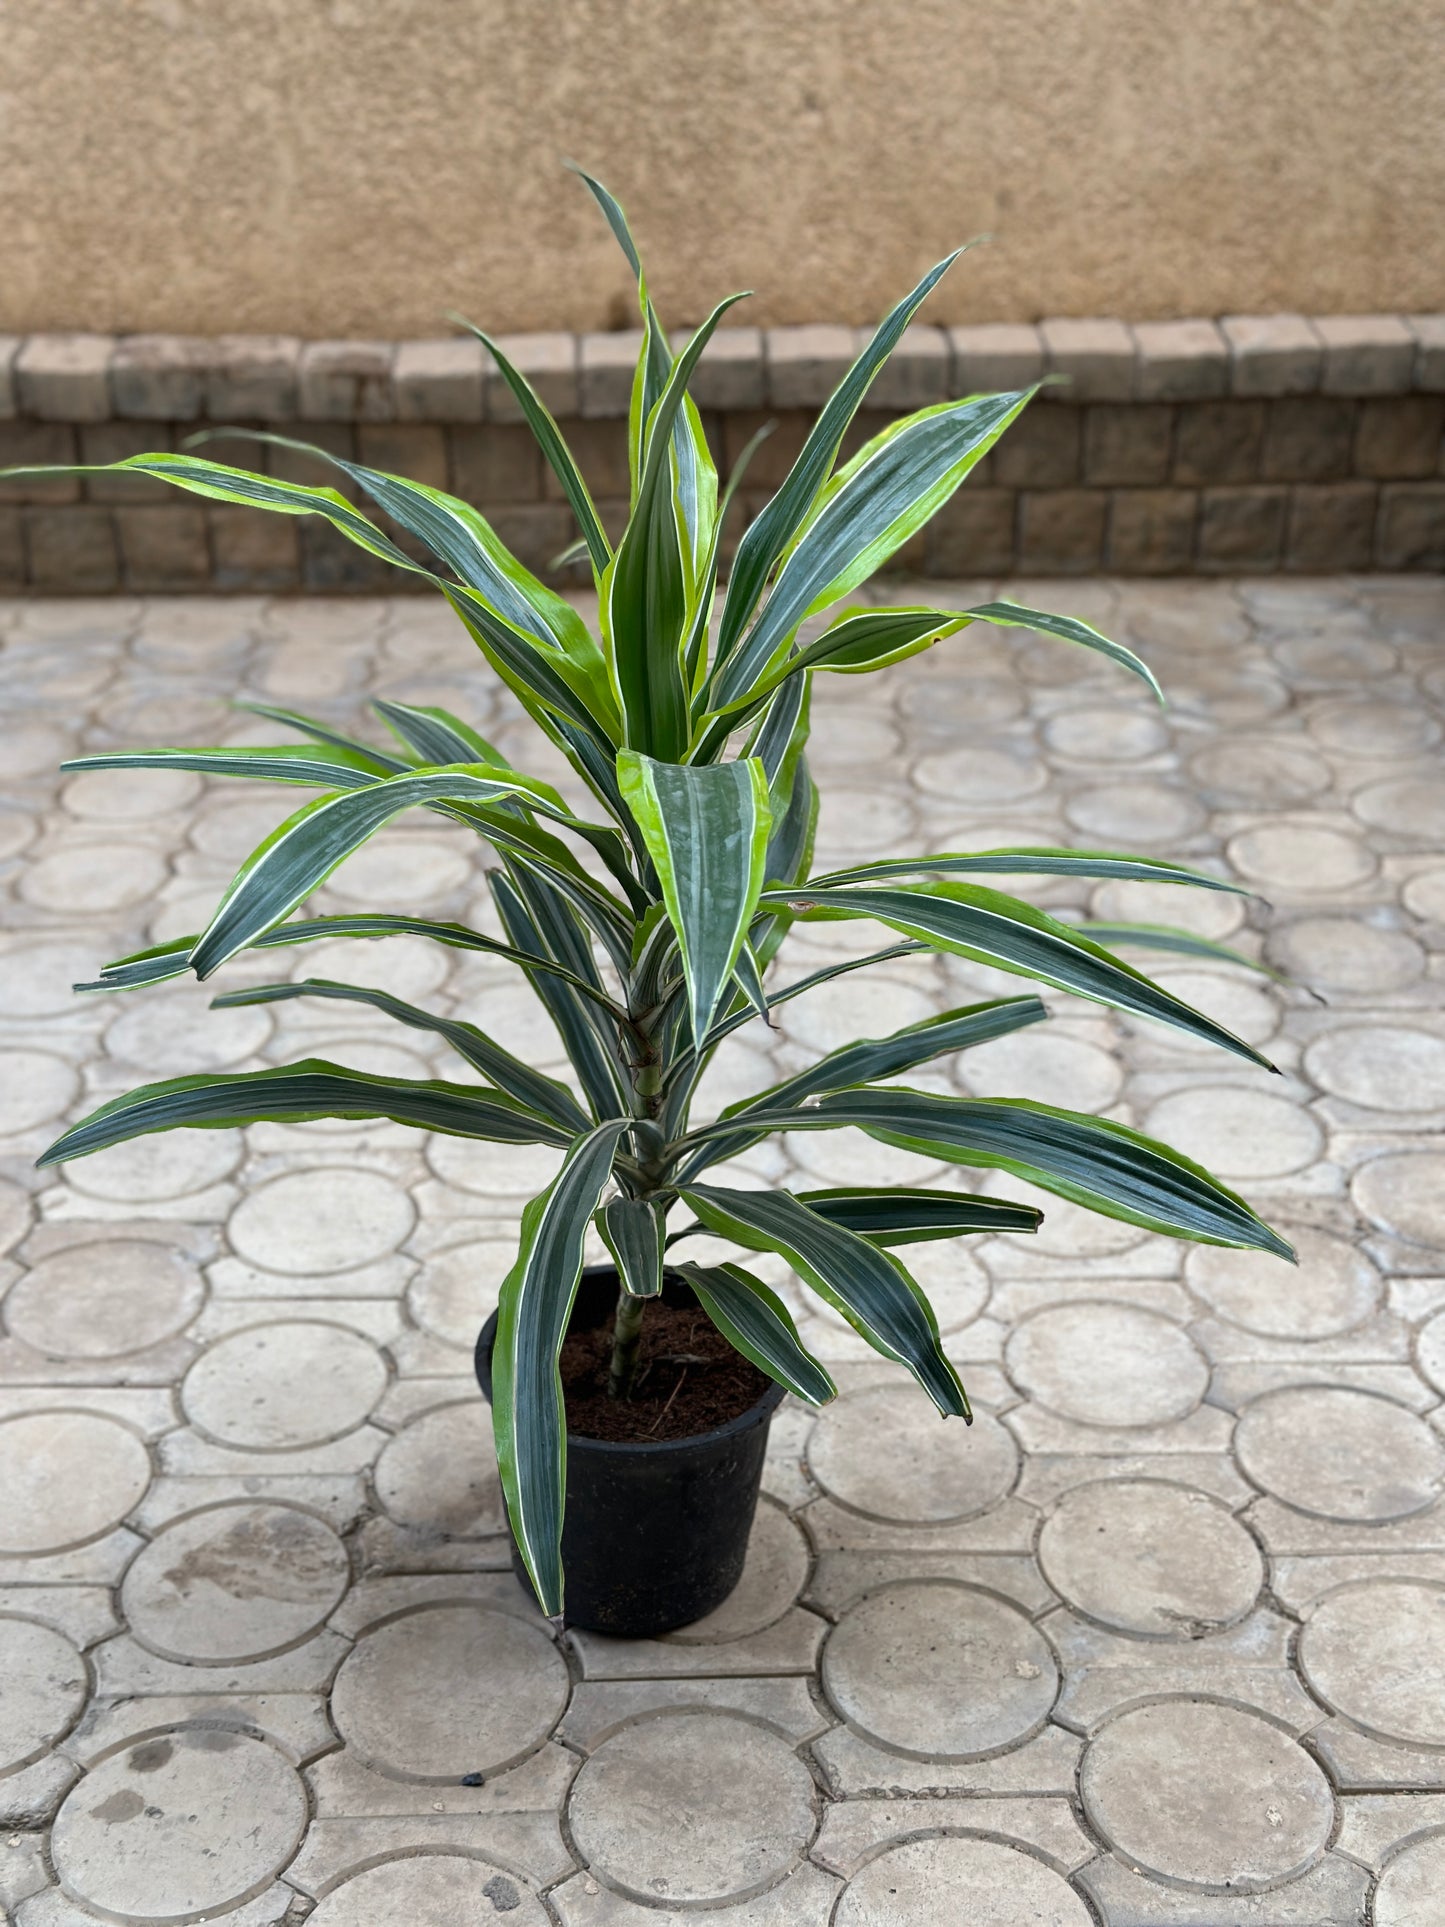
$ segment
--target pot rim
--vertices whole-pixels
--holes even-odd
[[[601,1440],[566,1430],[567,1445],[606,1455],[659,1454],[712,1444],[748,1429],[771,1415],[785,1396],[787,1387],[772,1379],[756,1402],[739,1415],[719,1426],[679,1438],[662,1440],[619,1441]],[[478,1381],[488,1406],[492,1406],[490,1362],[499,1315],[495,1310],[482,1325],[474,1352],[474,1365]],[[487,1367],[486,1380],[481,1376],[484,1359]]]

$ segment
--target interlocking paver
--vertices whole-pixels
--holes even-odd
[[[834,1315],[770,1272],[844,1393],[823,1417],[780,1411],[743,1585],[707,1622],[651,1642],[568,1635],[565,1660],[511,1576],[494,1462],[468,1353],[512,1258],[520,1202],[553,1175],[557,1154],[352,1124],[165,1134],[41,1175],[30,1164],[56,1123],[145,1076],[321,1055],[407,1077],[449,1075],[442,1048],[371,1013],[313,1001],[209,1014],[209,987],[85,1001],[68,991],[108,957],[202,927],[240,857],[287,812],[243,787],[154,772],[58,777],[63,754],[125,742],[275,739],[233,696],[312,704],[354,730],[370,692],[453,707],[542,774],[515,706],[442,613],[408,598],[0,602],[6,808],[0,819],[0,1483],[0,1761],[0,1903],[24,1927],[223,1916],[241,1927],[485,1915],[598,1927],[715,1919],[720,1927],[897,1927],[955,1912],[1123,1927],[1405,1923],[1436,1893],[1444,1832],[1445,1416],[1445,1157],[1437,1151],[1445,942],[1444,688],[1438,584],[1376,579],[1008,583],[1005,593],[1074,612],[1143,651],[1172,699],[1162,713],[1094,658],[1022,632],[957,638],[880,680],[820,679],[815,696],[823,862],[897,850],[1115,841],[1238,875],[1260,900],[1116,881],[1025,890],[1058,914],[1183,926],[1287,970],[1293,984],[1143,951],[1128,957],[1281,1064],[1273,1080],[1151,1025],[1084,1010],[980,1050],[938,1086],[1102,1110],[1177,1141],[1251,1195],[1299,1246],[1298,1273],[1248,1254],[1172,1244],[1049,1198],[1037,1238],[912,1248],[979,1415],[971,1431],[946,1426]],[[875,1034],[1019,983],[961,960],[922,959],[790,1003],[777,1034],[735,1038],[705,1088],[721,1106],[864,1031]],[[485,1022],[542,1068],[561,1066],[558,1038],[531,994],[493,963],[406,938],[238,962],[230,982],[334,976]],[[432,823],[395,829],[336,874],[322,903],[422,908],[491,926],[474,846]],[[802,1133],[739,1158],[740,1182],[954,1181],[938,1168],[845,1133]],[[870,946],[857,926],[813,925],[784,960],[796,974]],[[981,582],[927,598],[976,603],[999,590]]]

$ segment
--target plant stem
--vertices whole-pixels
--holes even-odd
[[[619,1292],[608,1381],[608,1397],[620,1400],[630,1395],[637,1367],[642,1324],[646,1301],[623,1290]]]

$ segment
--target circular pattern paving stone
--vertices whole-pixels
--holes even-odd
[[[119,1238],[70,1247],[41,1260],[13,1286],[5,1302],[5,1318],[11,1332],[32,1349],[54,1356],[90,1359],[119,1357],[150,1348],[181,1332],[199,1312],[206,1294],[195,1265],[169,1244]]]
[[[1194,1639],[1220,1630],[1243,1618],[1252,1608],[1265,1578],[1264,1561],[1255,1540],[1221,1503],[1204,1492],[1160,1480],[1104,1480],[1067,1491],[1045,1523],[1039,1542],[1039,1560],[1048,1582],[1079,1612],[1100,1624],[1127,1633],[1173,1639]]]
[[[65,1165],[65,1183],[78,1192],[112,1202],[138,1204],[187,1196],[228,1179],[241,1161],[245,1143],[240,1130],[180,1130],[136,1138]]]
[[[1042,1726],[1053,1705],[1060,1679],[1051,1647],[1023,1611],[991,1593],[959,1582],[918,1580],[884,1586],[848,1608],[827,1639],[822,1660],[822,1683],[843,1717],[864,1736],[910,1757],[968,1761],[1021,1744]]]
[[[328,1274],[352,1269],[390,1254],[410,1232],[415,1216],[411,1199],[401,1187],[380,1173],[337,1167],[284,1175],[247,1196],[233,1215],[228,1230],[239,1255],[262,1268],[287,1275]]]
[[[973,1517],[994,1507],[1012,1488],[1018,1475],[1019,1453],[1011,1432],[991,1414],[979,1410],[971,1427],[941,1421],[932,1404],[912,1385],[885,1385],[847,1393],[826,1408],[813,1427],[806,1448],[809,1468],[825,1490],[849,1509],[880,1520],[935,1525]]]
[[[235,1908],[263,1891],[295,1854],[307,1822],[307,1800],[299,1775],[270,1744],[232,1731],[179,1727],[103,1759],[75,1785],[61,1808],[52,1834],[52,1854],[64,1893],[108,1916],[159,1922],[186,1920]]]
[[[1302,803],[1330,787],[1331,771],[1322,759],[1303,746],[1272,736],[1249,738],[1236,736],[1217,740],[1190,757],[1189,772],[1214,807],[1285,808]]]
[[[1087,763],[1139,761],[1168,748],[1171,735],[1165,722],[1142,704],[1135,708],[1103,705],[1066,710],[1051,718],[1042,729],[1045,742],[1059,755]]]
[[[1064,1878],[1030,1854],[1000,1842],[958,1835],[918,1839],[883,1851],[850,1880],[832,1917],[836,1927],[935,1927],[940,1921],[986,1923],[988,1927],[1090,1927],[1093,1916]]]
[[[0,1050],[0,1137],[22,1133],[58,1117],[72,1103],[80,1088],[80,1077],[73,1064],[48,1052],[25,1050]]]
[[[137,842],[65,843],[31,864],[22,874],[18,893],[34,906],[66,917],[97,916],[154,899],[167,880],[167,865],[160,852]]]
[[[1360,1209],[1382,1230],[1405,1241],[1427,1247],[1445,1247],[1445,1151],[1396,1152],[1372,1159],[1359,1169],[1352,1180],[1352,1194]]]
[[[84,1706],[89,1682],[85,1662],[72,1642],[50,1627],[22,1617],[0,1614],[0,1648],[4,1654],[4,1666],[0,1670],[0,1775],[16,1770],[39,1758],[51,1744],[71,1727]]]
[[[1332,1791],[1321,1769],[1290,1736],[1259,1715],[1210,1701],[1161,1700],[1124,1713],[1103,1727],[1085,1748],[1079,1784],[1085,1813],[1097,1833],[1134,1868],[1171,1882],[1208,1891],[1250,1892],[1273,1886],[1307,1870],[1325,1849],[1335,1819]]]
[[[1228,842],[1226,853],[1231,867],[1244,878],[1283,893],[1321,893],[1350,888],[1372,875],[1378,865],[1372,852],[1359,837],[1321,825],[1280,821],[1245,830]]]
[[[806,1767],[780,1737],[751,1721],[725,1712],[693,1711],[627,1725],[601,1743],[574,1780],[567,1810],[572,1837],[594,1873],[625,1894],[651,1902],[703,1905],[744,1898],[770,1885],[805,1851],[815,1831],[814,1784]]]
[[[1343,1027],[1317,1038],[1304,1053],[1305,1071],[1322,1089],[1353,1104],[1382,1111],[1428,1111],[1445,1104],[1445,1040],[1424,1030],[1384,1024]]]
[[[1094,1044],[1061,1033],[1049,1034],[1044,1026],[1038,1032],[1027,1031],[1000,1038],[970,1050],[960,1065],[961,1079],[971,1093],[993,1098],[1045,1100],[1058,1107],[1092,1112],[1108,1108],[1117,1101],[1124,1084],[1123,1066],[1111,1053]]]
[[[1421,841],[1435,849],[1445,836],[1445,783],[1430,780],[1400,779],[1372,785],[1358,792],[1352,800],[1352,809],[1359,818],[1372,827],[1391,833]]]
[[[111,951],[100,942],[50,941],[23,943],[18,940],[0,956],[0,1007],[11,1020],[68,1013],[79,1006],[72,985],[78,981],[93,980]]]
[[[569,1690],[568,1667],[551,1639],[533,1623],[480,1607],[457,1605],[422,1608],[363,1635],[341,1666],[332,1688],[331,1711],[338,1732],[369,1763],[395,1779],[453,1783],[469,1772],[493,1773],[514,1763],[543,1743],[565,1708]]]
[[[209,1664],[245,1663],[291,1648],[315,1632],[339,1603],[349,1581],[349,1562],[342,1542],[326,1522],[294,1506],[243,1502],[221,1504],[180,1518],[162,1529],[131,1563],[121,1587],[121,1604],[132,1632],[141,1643],[166,1658]]]
[[[32,1205],[28,1194],[17,1184],[8,1179],[0,1178],[0,1253],[10,1251],[28,1233],[32,1219]]]
[[[59,1410],[22,1415],[0,1422],[0,1554],[44,1554],[88,1543],[118,1526],[146,1492],[151,1476],[150,1458],[142,1441],[119,1421],[85,1411]]]
[[[192,1424],[219,1444],[245,1450],[274,1451],[303,1448],[341,1437],[363,1423],[387,1387],[388,1371],[374,1344],[353,1330],[320,1321],[292,1321],[258,1326],[233,1333],[210,1347],[191,1367],[181,1389],[181,1403]]]
[[[427,1142],[425,1155],[432,1172],[446,1183],[479,1196],[511,1199],[532,1197],[552,1181],[560,1167],[562,1153],[554,1146],[493,1143],[439,1135]],[[486,1018],[489,1029],[532,1064],[539,1060],[507,1029]]]
[[[308,1918],[315,1927],[380,1927],[410,1923],[415,1927],[475,1927],[504,1915],[507,1927],[548,1927],[552,1918],[537,1897],[515,1877],[487,1860],[447,1853],[424,1853],[370,1867],[331,1890]]]
[[[1445,921],[1445,869],[1434,869],[1416,874],[1405,883],[1402,892],[1402,901],[1411,914],[1427,922]]]
[[[1235,1453],[1244,1472],[1256,1484],[1296,1510],[1341,1522],[1380,1523],[1413,1515],[1434,1503],[1445,1475],[1445,1446],[1421,1417],[1381,1396],[1356,1389],[1305,1385],[1266,1393],[1245,1409],[1235,1430]]]
[[[1287,973],[1310,988],[1372,993],[1397,989],[1417,980],[1424,972],[1425,954],[1418,942],[1398,930],[1376,927],[1359,919],[1309,916],[1283,926],[1272,934],[1269,947],[1273,957]]]
[[[1374,1895],[1371,1917],[1375,1927],[1430,1927],[1438,1914],[1440,1895],[1445,1892],[1445,1832],[1438,1832],[1412,1842],[1388,1861]]]
[[[482,1325],[496,1308],[500,1286],[517,1257],[517,1237],[474,1240],[431,1255],[407,1287],[407,1305],[419,1325],[445,1342],[471,1350]]]
[[[965,807],[1010,802],[1035,794],[1047,786],[1047,772],[1026,746],[1014,753],[1007,748],[983,746],[922,756],[914,766],[913,775],[918,787]]]
[[[384,1447],[375,1465],[374,1484],[379,1503],[397,1523],[455,1538],[473,1538],[506,1531],[506,1516],[500,1488],[490,1413],[478,1395],[467,1400],[431,1410],[402,1428]]]
[[[1328,1706],[1374,1736],[1424,1747],[1445,1748],[1445,1587],[1420,1582],[1384,1580],[1349,1584],[1327,1595],[1306,1622],[1300,1638],[1300,1667],[1309,1685]]]
[[[1240,1087],[1220,1085],[1182,1090],[1161,1099],[1150,1111],[1145,1130],[1223,1177],[1258,1180],[1288,1175],[1312,1165],[1323,1151],[1324,1139],[1319,1124],[1302,1105],[1290,1099]]]
[[[1107,1427],[1143,1427],[1169,1423],[1187,1416],[1200,1402],[1209,1383],[1209,1365],[1188,1334],[1163,1315],[1137,1307],[1093,1301],[1080,1301],[1047,1308],[1018,1325],[1006,1343],[1005,1364],[1010,1377],[1029,1396],[1067,1420]]]
[[[1289,1267],[1269,1253],[1200,1245],[1190,1248],[1184,1265],[1187,1285],[1227,1322],[1265,1337],[1310,1340],[1340,1335],[1365,1322],[1379,1308],[1382,1292],[1381,1276],[1366,1254],[1348,1240],[1309,1227],[1279,1223],[1275,1226],[1297,1250],[1298,1267]]]
[[[1204,809],[1190,792],[1160,783],[1140,780],[1114,783],[1076,793],[1066,804],[1065,813],[1070,824],[1086,837],[1100,839],[1086,847],[1103,848],[1131,846],[1136,843],[1148,846],[1174,845],[1198,830],[1206,820]]]
[[[1418,704],[1373,700],[1342,700],[1314,706],[1306,716],[1306,727],[1313,738],[1328,749],[1352,756],[1392,758],[1416,755],[1426,751],[1440,740],[1440,726]]]
[[[1416,1341],[1417,1362],[1421,1372],[1434,1389],[1445,1398],[1445,1310],[1441,1310],[1421,1328]]]

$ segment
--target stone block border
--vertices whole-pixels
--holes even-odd
[[[900,412],[971,392],[1047,381],[1040,400],[901,562],[930,574],[1180,573],[1442,569],[1445,556],[1445,315],[1308,317],[1282,314],[1130,323],[1110,318],[909,329],[854,427],[850,447]],[[529,565],[543,570],[572,537],[571,517],[487,351],[475,339],[310,341],[288,336],[75,335],[0,336],[0,465],[112,461],[217,424],[290,429],[334,453],[410,473],[473,500]],[[79,482],[0,484],[0,591],[372,590],[397,578],[321,526],[184,500],[145,480],[98,477]],[[723,474],[762,421],[778,422],[740,494],[750,514],[781,477],[809,422],[867,336],[854,327],[815,325],[721,330],[702,359],[695,390]],[[638,336],[622,333],[515,335],[503,344],[564,426],[609,524],[625,512],[625,424]],[[261,470],[320,481],[318,465],[256,443],[212,451]]]

